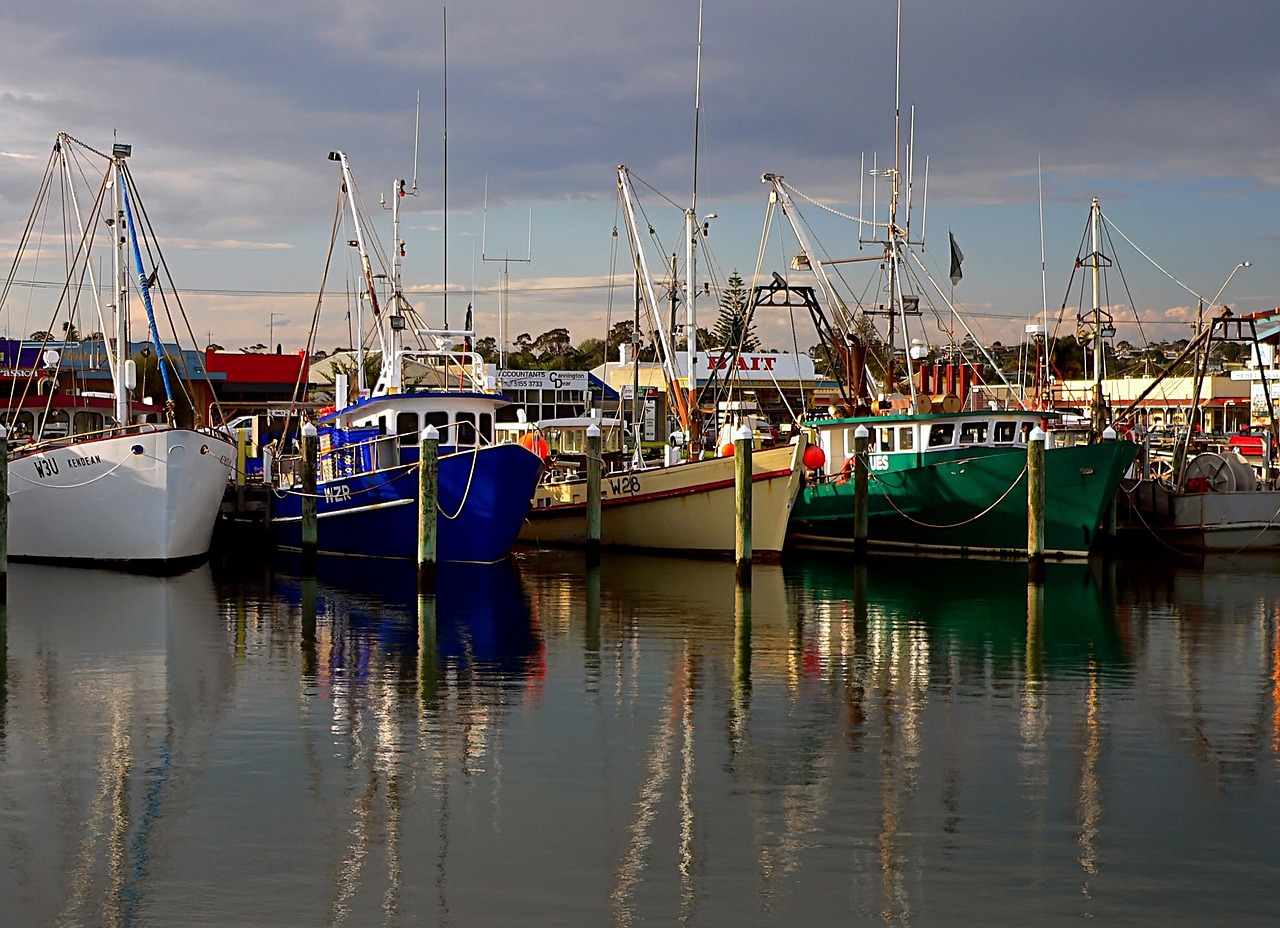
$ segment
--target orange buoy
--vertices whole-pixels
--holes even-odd
[[[520,437],[519,444],[536,454],[544,461],[548,458],[550,453],[548,445],[546,441],[541,435],[534,432],[527,432]]]
[[[814,470],[821,469],[825,463],[825,454],[821,447],[814,445],[810,445],[805,448],[802,458],[803,464],[807,469]]]
[[[723,457],[730,457],[735,454],[734,443],[728,442],[720,446],[719,451],[719,455]]]

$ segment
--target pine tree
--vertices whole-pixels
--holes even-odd
[[[745,324],[751,293],[736,270],[729,278],[720,298],[720,311],[712,335],[715,341],[722,347],[736,347],[740,352],[747,353],[758,351],[760,344],[752,326]]]

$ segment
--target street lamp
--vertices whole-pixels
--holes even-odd
[[[284,314],[277,312],[270,313],[269,330],[269,335],[268,352],[273,350],[271,346],[274,344],[274,320],[278,317],[283,318]]]

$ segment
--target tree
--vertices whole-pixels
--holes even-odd
[[[750,297],[750,292],[736,269],[729,278],[720,298],[720,311],[711,336],[713,343],[722,347],[736,348],[739,352],[748,353],[758,351],[760,346],[752,325],[748,324],[747,319]]]
[[[536,356],[538,366],[544,370],[567,369],[576,355],[568,329],[563,327],[550,330],[542,334],[531,345],[530,352]]]
[[[496,364],[499,358],[498,346],[495,337],[489,336],[477,340],[474,349],[486,362]]]
[[[643,361],[652,361],[655,357],[655,350],[652,344],[648,344],[645,339],[643,333],[637,335],[634,322],[630,320],[624,320],[613,325],[608,334],[606,341],[606,347],[608,358],[612,360],[618,360],[620,346],[625,344],[634,347],[633,355]]]
[[[62,323],[63,340],[67,342],[80,341],[80,333],[73,323],[68,321]]]
[[[577,369],[590,370],[602,364],[606,360],[605,342],[597,338],[587,338],[576,348],[576,355]]]

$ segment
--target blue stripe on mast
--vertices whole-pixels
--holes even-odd
[[[120,174],[120,180],[126,214],[126,219],[141,291],[148,319],[149,331],[156,351],[159,368],[162,378],[167,401],[172,402],[173,397],[167,365],[159,337],[149,288],[141,257],[133,219],[127,185],[124,175]]]

